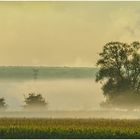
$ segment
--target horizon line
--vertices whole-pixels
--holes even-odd
[[[97,68],[96,66],[70,66],[62,65],[58,65],[54,66],[53,64],[53,66],[45,65],[0,65],[0,67],[76,67],[74,68],[79,67],[84,67],[82,68],[86,67]]]

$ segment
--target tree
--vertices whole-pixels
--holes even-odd
[[[26,102],[25,108],[27,109],[36,110],[40,109],[38,110],[42,109],[45,109],[47,104],[47,103],[44,98],[43,98],[41,94],[29,93],[27,97],[25,97],[25,104]]]
[[[97,62],[98,67],[99,65],[99,70],[96,76],[96,81],[98,82],[100,81],[103,85],[102,84],[103,93],[107,99],[107,101],[112,101],[116,99],[116,97],[121,96],[119,95],[124,95],[126,96],[124,97],[129,97],[125,95],[127,94],[131,94],[134,98],[135,94],[136,96],[140,95],[140,53],[139,55],[140,43],[138,42],[134,42],[130,44],[119,42],[109,42],[103,47],[103,51],[99,54],[100,58]]]
[[[0,98],[0,111],[2,111],[6,109],[7,107],[6,102],[5,104],[5,99],[4,98]]]

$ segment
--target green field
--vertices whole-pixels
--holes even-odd
[[[103,119],[25,119],[5,118],[1,118],[0,121],[0,138],[41,138],[58,138],[56,139],[62,138],[60,139],[66,138],[64,139],[73,138],[81,138],[79,139],[88,138],[117,138],[140,138],[140,120],[123,120]]]

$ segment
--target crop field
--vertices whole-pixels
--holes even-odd
[[[24,119],[8,118],[1,118],[0,121],[0,138],[37,138],[48,138],[53,139],[58,138],[56,139],[62,138],[60,139],[79,138],[81,139],[86,138],[101,138],[140,138],[140,120],[123,120],[103,119],[30,119],[22,118]]]

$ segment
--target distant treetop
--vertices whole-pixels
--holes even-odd
[[[42,96],[41,94],[31,93],[30,92],[26,98],[25,96],[25,104],[26,102],[25,108],[29,109],[33,108],[32,109],[34,108],[35,109],[41,109],[46,107],[47,106],[47,102],[45,100]]]

